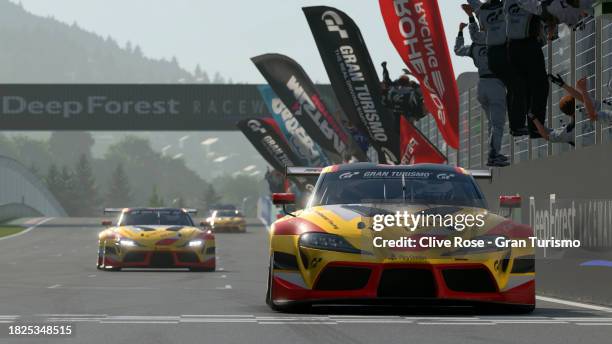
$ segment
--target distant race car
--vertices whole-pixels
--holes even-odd
[[[239,211],[234,208],[225,208],[223,209],[214,209],[210,211],[205,223],[210,228],[215,232],[239,232],[243,233],[246,232],[246,221],[244,215]]]
[[[123,268],[187,268],[193,271],[215,271],[215,238],[212,231],[200,229],[195,226],[190,215],[194,211],[187,209],[165,208],[128,208],[126,209],[105,209],[105,213],[119,213],[118,219],[115,224],[110,221],[103,221],[103,225],[110,227],[99,233],[99,243],[97,269],[120,271]]]
[[[391,304],[492,306],[508,312],[531,312],[535,305],[535,273],[534,250],[531,245],[521,248],[501,247],[493,243],[507,243],[514,239],[527,241],[534,234],[531,228],[488,211],[485,199],[473,177],[491,178],[491,171],[468,171],[446,165],[428,164],[405,166],[390,166],[367,163],[357,163],[323,168],[287,168],[287,175],[295,177],[320,174],[317,184],[306,208],[277,220],[270,228],[269,267],[266,302],[273,310],[288,311],[314,304]],[[458,230],[449,224],[435,225],[411,220],[406,223],[402,216],[396,224],[397,213],[458,219],[480,218],[480,228]],[[276,205],[292,204],[296,197],[292,194],[273,194],[273,200]],[[462,247],[436,247],[436,243],[454,242],[456,236]],[[384,215],[390,216],[384,229],[379,228]],[[417,244],[401,246],[411,240]]]

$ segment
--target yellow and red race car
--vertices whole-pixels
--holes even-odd
[[[534,235],[531,228],[488,211],[484,197],[472,174],[490,177],[490,171],[468,171],[446,165],[427,164],[406,166],[389,166],[366,163],[333,166],[322,169],[304,168],[287,168],[288,177],[321,174],[306,208],[277,220],[270,228],[269,269],[266,303],[274,310],[287,311],[314,304],[417,304],[487,306],[501,307],[502,311],[531,312],[535,305],[535,273],[534,250],[529,239]],[[292,204],[296,197],[292,194],[273,194],[273,202],[278,205]]]
[[[215,237],[211,230],[203,230],[195,226],[190,215],[194,211],[187,209],[165,208],[128,208],[124,209],[105,209],[105,213],[120,213],[115,225],[110,221],[103,221],[102,225],[110,227],[99,233],[99,243],[97,265],[98,269],[118,271],[124,268],[187,268],[193,271],[214,271],[216,259],[215,252]]]
[[[234,208],[221,208],[219,209],[215,209],[210,211],[209,215],[206,219],[206,224],[215,232],[235,232],[246,233],[246,221],[244,216],[241,212]]]

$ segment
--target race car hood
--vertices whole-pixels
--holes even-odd
[[[245,218],[241,217],[217,217],[214,219],[214,223],[217,224],[223,224],[234,223],[243,222]]]
[[[455,235],[467,239],[480,238],[492,236],[504,235],[510,237],[516,234],[516,228],[523,229],[521,236],[528,232],[527,228],[481,208],[454,206],[414,204],[360,204],[358,205],[333,205],[312,207],[301,212],[298,217],[316,225],[316,227],[325,232],[342,236],[350,242],[353,246],[376,255],[386,257],[407,254],[414,255],[414,250],[408,250],[401,248],[373,248],[373,239],[378,236],[385,240],[396,240],[404,238],[412,238],[417,239],[423,236],[452,239]],[[395,225],[388,226],[383,223],[384,227],[382,230],[375,230],[375,222],[381,223],[380,218],[376,221],[375,215],[394,215],[398,212],[417,215],[424,215],[459,216],[471,215],[475,217],[479,215],[483,220],[482,226],[467,228],[461,230],[448,226],[431,224],[428,226],[420,225],[412,230],[413,226]],[[428,250],[422,253],[428,256],[450,255],[450,249],[440,249],[438,250]]]
[[[138,225],[134,226],[124,226],[115,228],[114,232],[118,234],[122,238],[126,238],[134,241],[140,245],[148,247],[153,246],[183,246],[190,240],[202,237],[204,233],[203,231],[197,228],[188,226],[178,226],[174,225],[170,226],[150,225]]]

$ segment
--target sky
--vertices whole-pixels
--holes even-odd
[[[251,57],[265,53],[279,53],[288,55],[299,62],[315,82],[329,82],[301,7],[320,5],[335,7],[347,13],[359,26],[376,66],[387,60],[391,71],[399,74],[404,65],[389,39],[376,0],[151,0],[11,0],[23,4],[25,9],[37,15],[48,16],[69,24],[76,22],[80,27],[104,37],[111,36],[123,46],[129,41],[140,46],[146,56],[153,58],[170,58],[176,56],[181,66],[192,71],[198,63],[212,76],[216,71],[236,83],[264,83],[264,79],[250,61]],[[450,50],[453,45],[459,23],[467,20],[459,5],[464,1],[456,0],[439,0]],[[475,70],[470,59],[455,57],[451,52],[455,74]]]

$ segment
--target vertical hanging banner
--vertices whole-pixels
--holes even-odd
[[[420,82],[425,104],[429,112],[434,116],[439,129],[448,145],[455,149],[459,147],[458,121],[459,103],[458,90],[437,0],[378,0],[389,37],[410,71]]]
[[[252,58],[253,62],[282,101],[291,111],[312,139],[326,151],[336,153],[336,157],[329,157],[335,162],[341,162],[344,157],[356,154],[358,159],[362,161],[367,161],[366,153],[358,149],[350,149],[356,146],[352,139],[327,109],[313,83],[301,66],[295,61],[286,56],[278,54],[266,54]]]
[[[376,150],[379,156],[379,161],[397,165],[400,161],[399,136],[394,115],[382,106],[382,92],[378,76],[364,40],[358,27],[352,19],[343,12],[331,7],[317,6],[302,8],[305,14],[332,85],[341,107],[349,119],[362,133],[367,134],[370,143]]]
[[[323,151],[306,132],[305,130],[292,113],[278,97],[269,85],[261,85],[257,87],[263,99],[277,124],[295,154],[303,161],[307,162],[307,166],[312,167],[321,167],[331,165],[331,163]]]
[[[438,150],[436,146],[432,143],[411,123],[404,117],[404,116],[400,116],[401,152],[402,156],[401,160],[401,164],[408,165],[423,163],[435,163],[442,164],[447,163],[447,158]]]
[[[292,151],[283,137],[281,132],[273,118],[250,118],[239,121],[236,126],[241,130],[254,147],[271,166],[279,172],[284,173],[286,166],[303,166],[305,162],[300,160]],[[294,180],[303,191],[313,187],[307,185],[305,178],[298,178]]]

